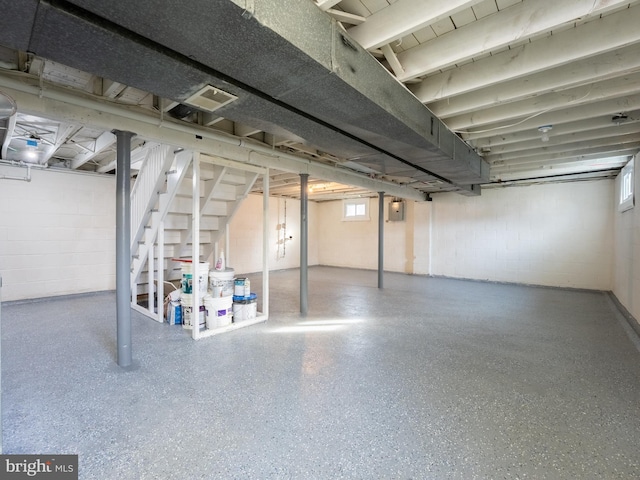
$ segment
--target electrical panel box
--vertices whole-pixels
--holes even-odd
[[[389,203],[389,211],[388,215],[389,221],[405,221],[405,201],[393,201]]]

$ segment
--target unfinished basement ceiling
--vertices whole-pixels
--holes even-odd
[[[185,6],[163,1],[105,2],[89,0],[39,2],[0,0],[5,14],[0,21],[0,89],[11,93],[16,81],[46,89],[50,86],[158,115],[159,121],[179,122],[243,138],[310,161],[415,189],[423,194],[450,191],[478,193],[478,186],[502,185],[514,181],[548,181],[612,177],[640,148],[640,63],[639,2],[604,1],[494,0],[471,1],[405,0],[363,0],[199,1]],[[114,141],[110,132],[53,115],[46,119],[19,110],[12,128],[4,128],[3,160],[23,161],[31,135],[39,140],[38,164],[109,173],[115,164]],[[310,177],[310,200],[377,194],[370,189],[345,185],[332,179]],[[272,194],[299,197],[299,172],[278,170],[275,164],[270,180]]]

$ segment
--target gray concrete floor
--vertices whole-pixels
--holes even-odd
[[[115,365],[115,294],[108,293],[20,304],[2,305],[2,340],[4,453],[79,453],[80,479],[211,479],[215,478],[284,479],[384,478],[389,479],[467,479],[480,478],[585,479],[640,478],[640,356],[606,294],[385,274],[385,290],[376,289],[376,272],[316,267],[309,269],[309,316],[298,316],[298,271],[275,272],[271,276],[271,321],[194,343],[181,327],[159,324],[133,313],[134,369],[125,372]]]

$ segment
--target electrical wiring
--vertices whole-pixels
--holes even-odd
[[[515,127],[524,123],[532,119],[549,112],[557,108],[558,107],[551,107],[546,109],[529,116],[515,123],[492,128],[483,130],[475,130],[471,131],[465,130],[453,130],[454,133],[465,134],[480,134],[487,133],[504,129],[509,128]],[[570,105],[574,103],[579,102],[583,100],[591,94],[593,87],[592,83],[587,93],[581,97],[577,99],[568,102],[566,105]],[[561,96],[566,96],[559,93],[557,94]]]

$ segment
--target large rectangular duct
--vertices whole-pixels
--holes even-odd
[[[41,56],[181,102],[209,83],[239,98],[216,111],[218,115],[276,134],[294,136],[319,149],[354,161],[389,175],[400,174],[424,181],[439,179],[466,193],[475,193],[479,190],[470,186],[488,181],[488,165],[464,142],[454,134],[328,16],[308,0],[192,0],[185,2],[150,0],[125,1],[80,0],[58,1],[40,2],[33,22],[33,1],[25,2],[25,20],[12,32],[0,32],[0,42],[13,48],[25,49]],[[3,9],[15,3],[9,0],[0,0]]]

